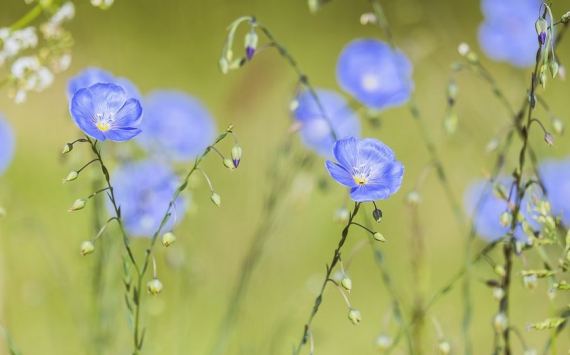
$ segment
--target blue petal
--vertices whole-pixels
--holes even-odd
[[[105,83],[113,82],[114,78],[110,72],[94,67],[90,67],[85,69],[69,80],[67,84],[66,93],[69,101],[73,96],[79,89],[86,88],[92,85],[100,82]]]
[[[548,159],[542,162],[539,166],[539,171],[541,180],[545,186],[546,192],[549,200],[551,204],[552,212],[554,215],[562,214],[562,220],[565,225],[570,225],[570,157],[563,160]]]
[[[357,164],[372,163],[370,164],[378,163],[391,162],[395,160],[395,155],[391,148],[390,148],[379,140],[371,138],[364,138],[358,142],[357,149],[359,157]]]
[[[373,172],[369,180],[368,184],[372,189],[379,188],[383,189],[386,188],[390,191],[390,194],[393,194],[397,192],[401,186],[403,178],[404,170],[404,165],[400,162],[394,162],[390,163],[387,163],[381,166],[378,170]]]
[[[121,128],[137,126],[141,123],[143,111],[139,101],[137,99],[131,98],[126,102],[116,114],[113,123],[113,127],[117,127]]]
[[[114,128],[104,132],[104,134],[110,141],[120,142],[129,140],[135,137],[143,131],[137,128],[126,127],[124,128]]]
[[[385,199],[389,197],[391,193],[389,188],[376,185],[375,186],[371,185],[359,185],[359,186],[352,188],[350,195],[351,199],[357,202],[365,202],[377,200]]]
[[[330,161],[326,161],[326,166],[327,170],[331,176],[339,183],[347,187],[352,188],[358,186],[358,185],[349,172],[343,167],[337,164]]]
[[[91,93],[93,102],[94,109],[96,114],[116,114],[127,101],[127,95],[125,90],[120,86],[110,83],[98,83],[89,87],[88,89]]]
[[[358,143],[358,139],[354,137],[349,137],[337,141],[333,147],[333,152],[334,156],[341,165],[347,169],[351,169],[357,166]]]
[[[106,139],[102,132],[96,127],[96,116],[93,101],[93,97],[90,90],[86,88],[84,88],[77,91],[72,98],[70,105],[70,113],[72,118],[76,124],[84,133],[93,138],[103,141]]]
[[[0,114],[0,176],[4,173],[10,164],[13,158],[15,147],[15,141],[13,132],[11,127],[6,119]]]

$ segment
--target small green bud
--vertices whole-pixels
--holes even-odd
[[[450,101],[455,101],[456,97],[457,99],[458,87],[455,81],[453,80],[451,80],[448,85],[447,88],[447,96]]]
[[[447,110],[446,115],[443,122],[444,129],[446,133],[451,135],[455,133],[457,128],[458,120],[455,107],[454,105],[450,105]]]
[[[360,21],[361,25],[366,25],[370,23],[374,24],[377,23],[377,18],[375,14],[373,13],[363,13],[360,18]]]
[[[350,278],[348,276],[344,275],[340,283],[343,288],[347,291],[350,292],[352,288],[352,282]]]
[[[373,232],[373,237],[376,241],[383,242],[383,243],[387,241],[386,240],[380,232],[375,232],[374,234]]]
[[[154,296],[158,295],[162,290],[163,286],[161,282],[156,278],[155,278],[147,283],[147,288],[150,294]]]
[[[377,208],[375,208],[373,212],[373,217],[376,222],[379,223],[381,222],[382,218],[383,215],[381,210]]]
[[[211,200],[217,207],[220,207],[221,202],[221,198],[217,193],[213,192],[212,191]]]
[[[530,274],[532,275],[527,275],[523,276],[523,284],[526,289],[530,291],[532,291],[536,289],[538,284],[537,281],[537,275],[535,274]]]
[[[66,178],[61,181],[64,183],[69,182],[74,180],[77,179],[77,178],[79,174],[77,171],[73,171],[69,173]]]
[[[503,288],[501,287],[496,287],[494,288],[493,289],[493,298],[497,301],[499,301],[504,297],[505,293]]]
[[[229,64],[228,60],[224,57],[221,57],[218,62],[219,68],[222,73],[223,74],[227,74],[229,71]]]
[[[544,18],[540,17],[539,17],[535,23],[535,28],[541,44],[544,44],[546,40],[546,33],[548,28],[548,24],[546,20]]]
[[[235,167],[236,169],[239,165],[241,160],[242,154],[242,148],[236,145],[232,148],[231,154],[232,158]]]
[[[87,202],[87,199],[77,199],[67,212],[70,212],[80,210],[84,208]]]
[[[375,342],[376,346],[376,348],[381,352],[379,353],[383,353],[392,346],[393,342],[393,339],[388,334],[382,333],[384,334],[379,335]]]
[[[230,70],[235,70],[241,68],[246,62],[246,58],[244,57],[234,59],[230,64],[229,67]]]
[[[349,311],[348,318],[354,325],[358,325],[361,321],[361,315],[360,311],[351,308]]]
[[[502,312],[496,314],[493,319],[493,326],[496,332],[497,333],[501,333],[505,331],[507,329],[508,325],[508,320],[507,316],[503,313]]]
[[[545,73],[541,73],[539,76],[539,80],[541,84],[543,89],[547,88],[546,87],[547,77]]]
[[[500,217],[500,222],[502,226],[507,227],[511,225],[512,221],[512,214],[508,211],[506,211],[502,213]]]
[[[171,232],[166,232],[168,233],[164,233],[162,237],[162,243],[164,247],[168,247],[173,244],[176,240],[176,236]]]
[[[450,343],[445,340],[440,340],[438,347],[440,354],[444,355],[448,355],[449,354],[451,350],[451,346]]]
[[[549,69],[553,79],[554,78],[555,78],[557,74],[559,69],[559,64],[555,61],[551,61],[549,65]]]
[[[334,221],[338,223],[339,224],[345,224],[348,222],[350,215],[350,213],[348,209],[344,207],[341,207],[335,211],[334,217]]]
[[[308,0],[308,4],[309,10],[311,13],[316,13],[320,8],[321,7],[320,0]]]
[[[496,274],[501,277],[506,275],[506,271],[503,265],[496,265],[494,269],[495,274]]]
[[[244,45],[246,52],[246,56],[248,60],[251,60],[254,54],[257,47],[258,41],[258,36],[253,30],[252,32],[248,32],[245,37],[244,44]]]
[[[564,124],[562,120],[558,118],[553,118],[551,121],[551,125],[552,129],[556,134],[561,135],[563,134],[564,130]]]
[[[554,144],[554,140],[552,135],[550,133],[546,132],[544,138],[545,142],[550,146],[552,146]]]
[[[570,20],[570,11],[568,12],[567,12],[561,16],[561,22],[566,23]]]
[[[469,63],[474,64],[478,63],[478,57],[476,53],[472,51],[471,51],[467,53],[466,58]]]
[[[68,153],[73,149],[73,145],[69,143],[66,143],[63,149],[62,154],[64,154]]]
[[[91,241],[84,241],[81,245],[80,249],[80,253],[82,256],[86,256],[92,253],[95,249],[94,243]]]
[[[230,171],[234,171],[232,170],[235,169],[235,166],[232,160],[228,158],[225,158],[223,161],[224,166],[226,166]]]

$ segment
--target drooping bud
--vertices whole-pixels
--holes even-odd
[[[493,298],[497,301],[499,301],[504,297],[505,293],[503,288],[501,287],[496,287],[494,288],[493,289]]]
[[[67,212],[70,212],[80,210],[84,208],[87,202],[87,199],[77,199]]]
[[[80,253],[82,256],[86,256],[92,253],[95,249],[94,243],[91,241],[84,241],[81,245],[80,249]]]
[[[384,334],[379,335],[375,342],[376,346],[380,353],[383,353],[391,347],[393,343],[393,339],[388,334],[382,333]]]
[[[69,182],[74,180],[77,179],[78,175],[79,175],[77,171],[73,171],[69,173],[66,178],[61,181],[64,183]]]
[[[237,145],[235,145],[232,149],[231,154],[235,168],[237,168],[239,165],[241,160],[242,154],[242,148]]]
[[[570,20],[570,11],[568,12],[567,12],[561,16],[561,22],[566,23]]]
[[[512,221],[512,214],[508,211],[506,211],[502,213],[500,217],[500,222],[503,227],[507,227],[511,225]]]
[[[342,278],[340,283],[343,288],[347,291],[350,292],[352,288],[352,282],[350,278],[346,275],[345,274]]]
[[[543,18],[542,17],[538,18],[535,24],[535,28],[539,39],[541,44],[545,44],[546,40],[547,31],[548,25],[547,21]]]
[[[235,166],[232,160],[228,158],[225,158],[223,161],[224,166],[226,166],[230,171],[234,171],[232,170],[235,169]]]
[[[171,232],[166,232],[168,233],[164,233],[162,237],[162,243],[164,247],[168,247],[173,244],[176,240],[177,239],[175,235]]]
[[[548,132],[545,132],[544,139],[546,143],[550,146],[552,146],[554,144],[554,140],[552,135]]]
[[[501,333],[505,331],[507,329],[508,325],[508,319],[506,315],[502,312],[496,314],[493,319],[493,326],[495,330],[497,333]]]
[[[251,60],[254,54],[257,47],[258,39],[258,35],[253,31],[246,34],[244,43],[245,47],[247,60]]]
[[[377,232],[373,233],[373,238],[377,241],[382,242],[386,242],[386,240],[380,232]]]
[[[545,89],[547,80],[547,76],[546,73],[542,72],[541,72],[539,76],[540,85],[541,84],[543,89]]]
[[[501,277],[506,275],[506,271],[503,265],[496,265],[494,269],[495,274],[496,274]]]
[[[348,209],[344,207],[341,207],[335,211],[334,217],[334,221],[338,223],[343,225],[347,223],[349,219],[350,215],[350,213]]]
[[[382,218],[383,215],[381,210],[377,208],[375,208],[373,212],[373,217],[376,222],[379,223],[381,222]]]
[[[220,207],[221,202],[221,198],[217,193],[213,192],[212,191],[211,200],[217,207]]]
[[[65,154],[70,152],[73,148],[73,144],[69,143],[66,143],[63,149],[62,154]]]
[[[443,122],[444,129],[446,133],[451,135],[455,133],[457,128],[458,120],[456,110],[454,105],[449,105]]]
[[[552,78],[555,78],[558,72],[559,68],[559,64],[555,61],[554,60],[550,62],[549,67],[550,73],[551,71]]]
[[[553,118],[551,121],[551,125],[552,129],[556,134],[561,135],[563,134],[564,130],[564,124],[562,120],[558,118]]]
[[[451,348],[451,347],[450,343],[445,340],[440,340],[438,347],[439,353],[443,355],[447,355],[450,354]]]
[[[361,321],[361,315],[360,311],[351,308],[349,311],[348,318],[354,325],[358,325]]]
[[[219,67],[220,71],[224,74],[227,74],[229,71],[229,61],[224,57],[222,57],[218,62]]]
[[[531,274],[533,275],[527,275],[523,276],[523,284],[526,289],[530,291],[532,291],[536,289],[538,284],[537,281],[537,275],[535,274]]]
[[[158,295],[158,294],[162,291],[163,287],[162,283],[156,278],[155,278],[147,283],[147,288],[150,294],[154,296]]]
[[[420,194],[416,189],[412,190],[406,195],[406,202],[411,206],[417,206],[421,201],[421,196]]]

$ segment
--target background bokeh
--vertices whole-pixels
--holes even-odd
[[[232,122],[244,152],[241,166],[231,175],[213,155],[204,164],[223,202],[219,210],[209,200],[209,191],[204,181],[192,181],[192,208],[177,230],[178,242],[168,250],[157,244],[156,255],[164,290],[159,297],[144,296],[143,324],[148,325],[144,354],[208,354],[214,343],[250,241],[263,215],[263,199],[272,182],[266,171],[292,122],[287,109],[297,81],[294,73],[274,49],[262,52],[243,68],[222,76],[217,65],[228,24],[241,15],[256,15],[292,53],[315,86],[339,91],[334,75],[337,56],[345,44],[355,38],[384,36],[377,27],[359,25],[360,14],[371,11],[368,0],[334,0],[315,15],[310,14],[305,1],[190,1],[118,0],[107,12],[94,8],[86,1],[77,2],[75,19],[67,25],[75,39],[72,65],[46,92],[30,94],[26,103],[19,106],[0,94],[0,109],[14,126],[17,137],[16,156],[8,172],[0,178],[0,203],[9,213],[0,222],[0,322],[7,326],[23,354],[130,354],[131,338],[125,318],[119,233],[112,228],[103,238],[107,253],[81,257],[77,251],[81,242],[94,236],[92,205],[74,214],[65,213],[73,201],[92,192],[88,173],[62,187],[61,179],[88,160],[87,149],[78,146],[65,160],[61,156],[62,145],[81,136],[68,114],[65,85],[68,78],[87,66],[98,66],[132,80],[143,93],[158,88],[178,88],[201,98],[214,115],[220,132]],[[279,208],[280,215],[253,276],[227,354],[288,354],[299,338],[341,230],[331,217],[344,200],[344,190],[327,177],[323,161],[316,157],[312,168],[298,172],[290,193]],[[477,1],[403,0],[383,2],[397,42],[414,64],[415,93],[420,110],[441,155],[455,194],[461,199],[466,184],[490,171],[495,157],[484,153],[487,142],[511,120],[486,84],[470,74],[459,76],[459,129],[452,138],[441,128],[446,105],[445,92],[452,62],[460,59],[456,45],[466,41],[478,52],[476,29],[482,18]],[[363,118],[364,135],[378,138],[390,146],[407,169],[401,191],[380,204],[385,218],[377,227],[389,241],[382,248],[407,320],[412,303],[411,252],[411,216],[402,201],[429,160],[418,129],[406,106],[383,112],[380,127],[373,127]],[[349,271],[354,285],[349,299],[363,314],[362,324],[355,326],[348,321],[346,305],[337,291],[329,287],[314,324],[313,332],[317,354],[375,354],[374,341],[385,328],[384,318],[391,305],[370,250],[365,248],[355,258]],[[460,233],[435,175],[430,173],[421,191],[423,200],[418,212],[426,242],[427,261],[424,275],[429,294],[443,285],[463,264],[465,235]],[[523,288],[520,276],[515,276],[511,322],[519,327],[530,344],[541,349],[548,332],[524,332],[525,324],[547,319],[550,309],[544,280],[532,294]],[[476,354],[490,353],[493,339],[491,319],[498,308],[489,288],[477,281],[492,278],[492,269],[482,262],[474,268],[473,295],[475,307],[472,331]],[[462,314],[460,283],[427,314],[437,318],[457,354],[462,352],[461,324]],[[492,62],[480,54],[481,60],[496,77],[514,108],[525,99],[530,71]],[[554,112],[566,121],[569,83],[551,79],[544,95]],[[530,137],[539,157],[565,157],[570,150],[566,137],[557,137],[553,148],[544,144],[538,129]],[[3,0],[0,6],[0,27],[10,24],[29,8],[22,0]],[[428,322],[424,353],[434,353],[438,335]],[[367,236],[356,228],[350,235],[345,253]],[[105,264],[104,282],[95,282],[93,271],[99,261]],[[558,351],[568,351],[568,332],[561,334]],[[134,247],[141,256],[147,241],[133,240]],[[565,2],[553,3],[557,15],[567,11]],[[565,42],[558,51],[563,64],[569,52]],[[560,291],[557,303],[566,306],[569,297]],[[532,267],[541,268],[534,254],[527,261]],[[397,331],[393,320],[386,329],[393,336]],[[102,289],[102,296],[95,303],[93,293]],[[104,150],[121,148],[105,142]],[[484,246],[484,241],[476,241],[474,251]],[[538,109],[537,114],[548,122],[546,113]],[[517,142],[510,161],[516,162]],[[523,268],[517,259],[514,272]],[[230,141],[221,145],[229,153]],[[513,348],[522,353],[517,339]],[[404,341],[397,351],[405,354]],[[238,37],[235,52],[242,50]],[[190,167],[177,166],[181,173]]]

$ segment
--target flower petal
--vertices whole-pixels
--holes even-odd
[[[136,99],[132,98],[127,101],[115,115],[113,123],[113,127],[122,128],[137,126],[141,123],[143,111],[139,101]]]
[[[84,133],[93,138],[103,141],[106,139],[102,132],[96,127],[95,111],[94,107],[92,94],[89,89],[84,88],[77,91],[72,98],[70,105],[70,113],[72,118],[76,124]]]
[[[135,137],[143,131],[137,128],[128,127],[123,128],[117,128],[109,130],[104,133],[107,138],[112,141],[119,142],[126,141],[131,139]]]
[[[93,100],[93,105],[97,114],[109,114],[111,113],[116,114],[127,101],[127,95],[125,90],[120,86],[110,83],[98,83],[90,86],[88,89],[91,93]]]
[[[367,163],[369,164],[391,162],[395,161],[395,155],[393,151],[386,145],[380,141],[376,139],[368,138],[364,138],[358,142],[357,148],[359,160],[357,163],[358,165]]]
[[[352,188],[358,185],[349,172],[343,167],[338,164],[334,163],[330,161],[326,161],[326,166],[327,170],[331,176],[339,183],[347,187]]]
[[[347,137],[336,142],[333,147],[333,153],[335,157],[341,165],[347,169],[351,169],[356,166],[357,162],[357,151],[358,139],[354,137]]]
[[[404,165],[400,162],[394,162],[384,165],[370,177],[368,185],[373,189],[378,187],[384,188],[388,188],[391,195],[398,191],[402,183],[403,176],[404,172]]]
[[[391,193],[389,187],[383,187],[379,185],[359,185],[359,186],[352,188],[350,195],[351,199],[357,202],[365,202],[383,199],[385,199],[389,197]]]

